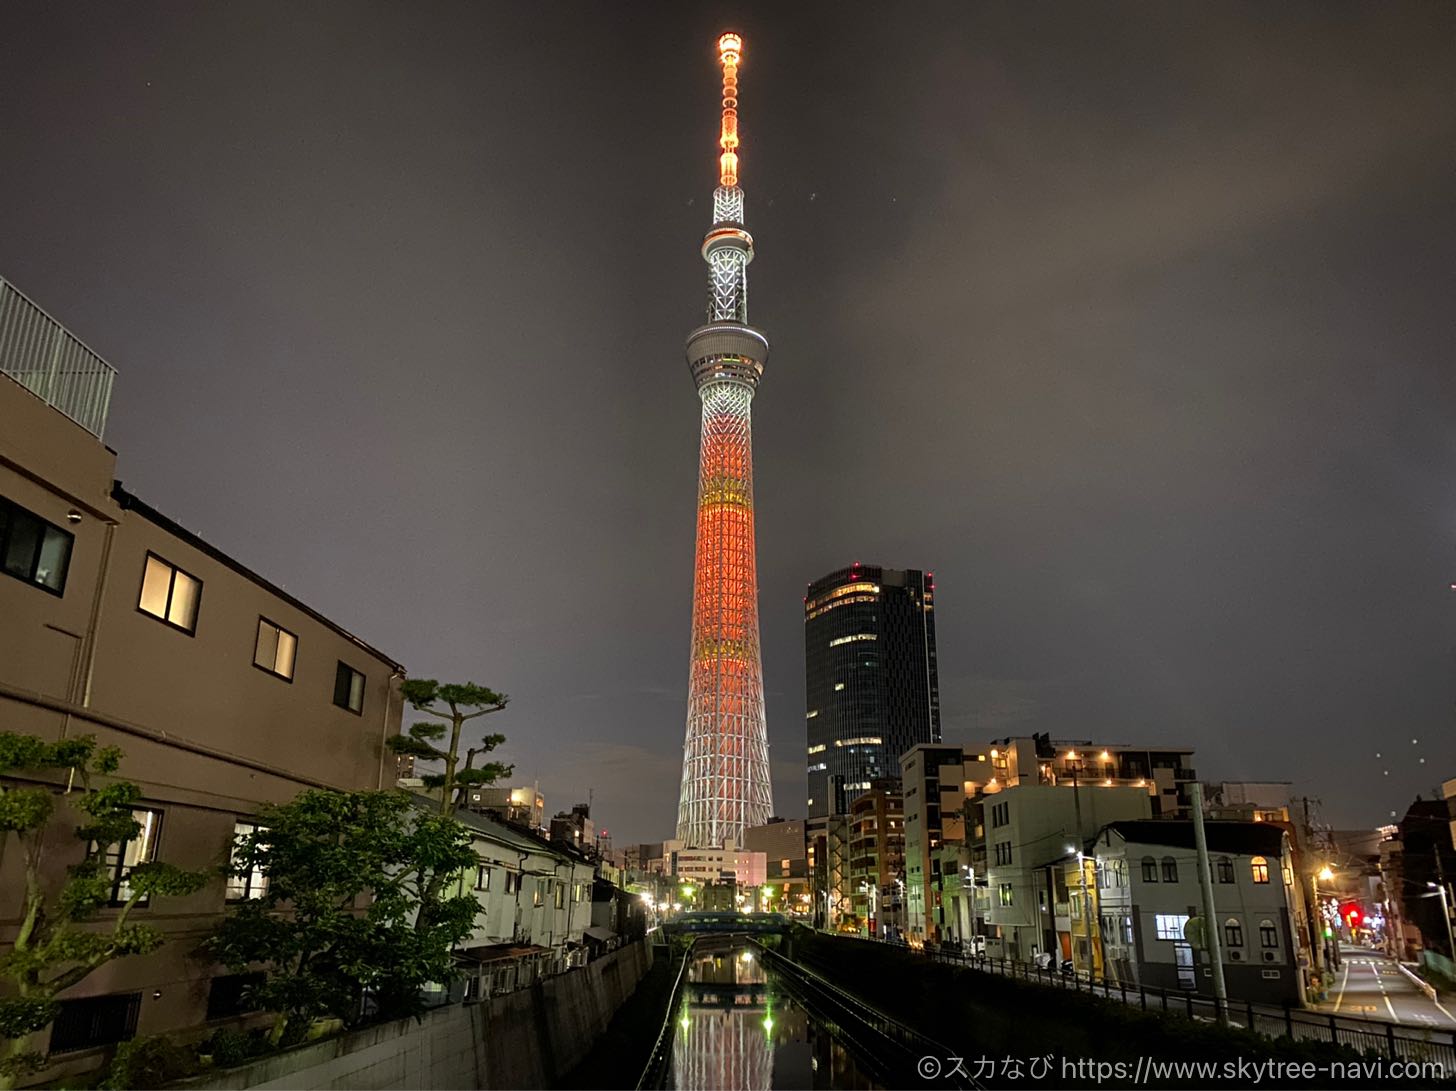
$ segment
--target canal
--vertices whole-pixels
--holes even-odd
[[[810,1015],[795,997],[791,983],[763,964],[763,960],[750,945],[699,944],[693,953],[676,1018],[668,1086],[687,1091],[768,1091],[772,1089],[880,1089],[849,1049]]]

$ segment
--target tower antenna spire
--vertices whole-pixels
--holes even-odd
[[[718,40],[719,58],[722,69],[722,107],[720,137],[720,184],[725,187],[735,186],[738,181],[738,159],[737,150],[739,143],[737,121],[737,71],[742,55],[742,37],[735,32],[725,32]]]

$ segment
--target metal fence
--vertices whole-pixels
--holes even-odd
[[[101,440],[103,434],[116,370],[10,283],[0,277],[0,370]]]
[[[1330,1042],[1391,1059],[1440,1063],[1448,1077],[1456,1074],[1456,1030],[1314,1011],[1290,1006],[1276,1006],[1232,999],[1222,1003],[1231,1024],[1267,1037]],[[959,952],[952,949],[925,949],[919,952],[934,960],[982,972],[994,973],[1044,986],[1083,993],[1152,1011],[1179,1015],[1199,1021],[1218,1022],[1220,1002],[1189,990],[1171,990],[1088,977],[1085,973],[1065,974],[1054,968],[1042,969],[1030,963]]]

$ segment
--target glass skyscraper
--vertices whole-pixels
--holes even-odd
[[[941,734],[934,618],[933,576],[917,570],[898,570],[857,564],[830,574],[810,584],[805,600],[806,697],[808,813],[811,818],[847,813],[850,802],[879,778],[899,778],[899,756],[917,744],[941,742]]]

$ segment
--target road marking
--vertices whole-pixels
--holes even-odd
[[[1345,965],[1338,996],[1335,1005],[1334,1012],[1338,1014],[1345,992],[1345,988],[1348,981],[1349,965],[1348,960]]]

